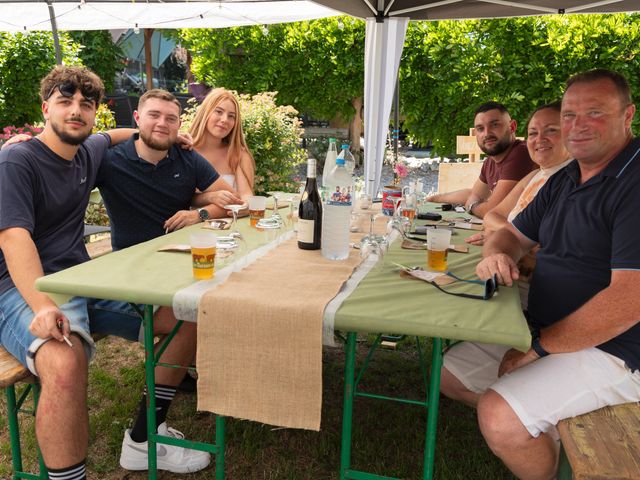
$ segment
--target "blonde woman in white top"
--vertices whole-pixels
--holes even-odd
[[[209,93],[198,109],[189,131],[193,138],[194,147],[239,194],[246,204],[249,196],[253,195],[255,174],[255,162],[245,142],[238,101],[234,93],[223,88],[216,88]]]

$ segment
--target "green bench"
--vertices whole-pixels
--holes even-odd
[[[35,377],[0,345],[0,387],[4,390],[7,403],[7,418],[9,429],[12,463],[12,479],[48,479],[48,474],[41,456],[39,455],[40,475],[26,472],[23,469],[18,416],[20,412],[32,415],[35,413],[35,407],[29,410],[23,409],[23,404],[31,392],[37,401],[39,387]],[[15,386],[19,383],[27,383],[27,386],[17,398]]]

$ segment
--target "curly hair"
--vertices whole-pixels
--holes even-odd
[[[55,88],[63,84],[71,84],[81,91],[83,95],[94,100],[97,107],[104,96],[105,90],[102,80],[94,73],[89,69],[85,67],[69,66],[58,65],[51,70],[41,81],[40,86],[40,96],[42,101],[46,101],[51,95]]]

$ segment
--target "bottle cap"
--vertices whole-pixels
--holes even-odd
[[[340,148],[345,149],[349,149],[349,144],[342,144],[342,147]]]

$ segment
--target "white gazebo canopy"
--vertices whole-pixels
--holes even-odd
[[[81,30],[145,28],[222,28],[232,26],[267,24],[316,19],[343,13],[367,19],[365,65],[365,177],[367,193],[374,195],[378,193],[393,94],[408,21],[413,20],[432,20],[511,17],[566,13],[604,13],[640,11],[640,0],[529,0],[525,2],[502,0],[290,0],[148,0],[138,3],[128,0],[73,1],[65,0],[34,0],[14,1],[0,0],[0,31],[17,32],[35,30]]]
[[[184,28],[221,28],[235,26],[268,24],[316,19],[336,15],[338,12],[317,4],[302,0],[282,0],[278,1],[262,0],[253,1],[223,0],[219,1],[147,0],[143,2],[116,0],[84,1],[53,0],[45,1],[12,1],[0,0],[0,31],[19,32],[39,30],[52,30],[52,20],[58,30],[83,30],[163,28],[167,29]]]

